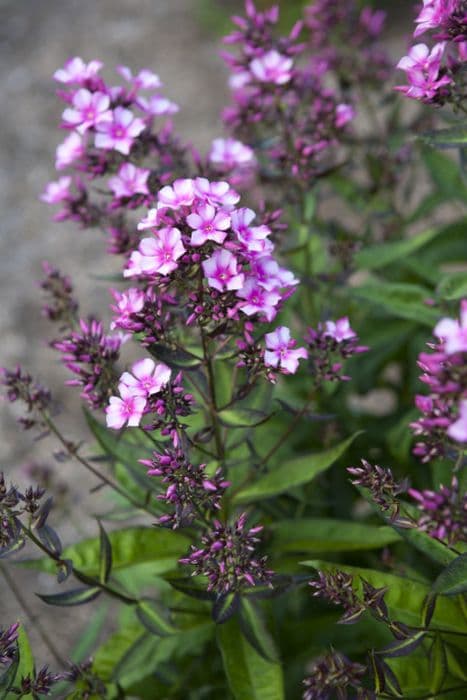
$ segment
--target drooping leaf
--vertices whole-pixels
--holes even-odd
[[[359,432],[331,448],[321,452],[295,458],[285,462],[279,467],[261,477],[251,485],[244,488],[237,493],[234,499],[236,503],[244,503],[270,497],[311,481],[331,466],[338,458],[342,456],[350,445],[360,432]]]
[[[36,594],[42,601],[50,605],[61,606],[73,606],[85,604],[93,600],[99,596],[102,591],[97,587],[88,587],[84,588],[73,589],[65,592],[54,594]]]
[[[331,519],[310,518],[279,521],[270,525],[270,529],[272,533],[272,547],[274,551],[285,552],[322,552],[359,551],[375,549],[400,541],[400,535],[388,526],[381,526]]]
[[[434,583],[433,588],[433,592],[446,596],[456,595],[467,591],[467,552],[455,558],[455,559],[443,570]]]
[[[32,677],[34,675],[35,665],[34,658],[27,633],[23,625],[19,625],[18,634],[19,662],[14,683],[18,685],[22,678],[28,675]],[[23,696],[24,700],[28,700],[33,697],[30,693]]]
[[[409,655],[413,651],[422,643],[426,633],[421,631],[419,631],[401,640],[396,640],[376,653],[386,658],[392,658]]]
[[[215,597],[215,593],[207,591],[206,588],[195,585],[192,577],[184,578],[167,578],[166,581],[175,589],[195,599],[206,601],[214,601]]]
[[[176,370],[188,370],[188,371],[196,369],[201,365],[202,359],[191,352],[187,352],[180,348],[172,348],[161,343],[153,343],[148,348],[149,353],[156,359],[161,362]]]
[[[239,619],[241,630],[248,641],[257,652],[267,661],[278,662],[279,658],[277,647],[271,634],[267,627],[264,615],[262,610],[257,603],[245,597],[242,597],[239,612]]]
[[[379,269],[408,256],[417,251],[439,234],[441,230],[433,229],[429,230],[411,237],[405,240],[379,244],[374,246],[368,246],[356,253],[354,260],[359,268],[371,270]]]
[[[449,300],[458,300],[467,297],[467,269],[466,271],[452,272],[441,280],[437,288],[437,293],[442,299]]]
[[[238,593],[234,592],[230,592],[230,593],[218,595],[214,602],[212,609],[212,619],[218,624],[223,624],[235,614],[239,606],[240,600]]]
[[[445,644],[441,634],[437,634],[434,639],[430,651],[429,661],[430,665],[430,690],[435,696],[442,688],[447,672],[447,658]]]
[[[231,618],[227,623],[219,626],[217,631],[218,641],[222,656],[224,668],[233,697],[238,700],[285,700],[282,669],[279,663],[266,660],[253,648],[242,633],[239,623],[236,618]]]
[[[373,306],[374,305],[380,307],[393,316],[414,321],[432,328],[439,316],[438,312],[431,308],[425,303],[432,295],[429,289],[414,284],[390,282],[372,283],[353,288],[352,293],[358,300],[362,300]]]
[[[467,189],[460,172],[458,163],[447,155],[429,146],[422,147],[422,156],[431,178],[436,187],[444,196],[446,200],[458,199],[465,201],[467,197]]]
[[[253,427],[264,423],[271,418],[271,414],[267,414],[262,411],[244,408],[238,408],[234,409],[226,409],[218,413],[219,420],[226,427],[234,428]]]
[[[167,619],[166,612],[161,604],[156,601],[148,600],[141,600],[136,607],[136,614],[139,620],[150,633],[159,636],[166,636],[176,633],[176,629]]]
[[[108,581],[112,567],[112,548],[110,540],[100,521],[99,522],[99,530],[100,534],[99,538],[100,542],[99,549],[99,558],[100,562],[99,579],[101,583],[105,583]]]

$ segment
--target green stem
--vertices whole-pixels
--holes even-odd
[[[209,352],[208,342],[202,326],[200,323],[200,330],[203,349],[204,363],[206,367],[207,373],[209,396],[207,404],[211,418],[214,431],[214,435],[216,446],[217,458],[222,461],[224,457],[224,447],[221,434],[221,427],[218,418],[218,414],[214,372],[212,358]]]

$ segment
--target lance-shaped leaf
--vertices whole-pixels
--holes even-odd
[[[452,127],[429,131],[422,133],[420,138],[424,140],[427,143],[438,148],[453,148],[462,147],[467,145],[467,129],[463,126],[456,126]]]
[[[176,628],[171,625],[166,618],[166,612],[157,601],[147,600],[140,600],[135,610],[137,616],[140,621],[148,631],[157,636],[167,636],[177,632]]]
[[[191,370],[195,370],[201,365],[202,359],[194,354],[186,351],[180,348],[171,348],[170,346],[159,343],[154,343],[147,347],[150,354],[156,359],[174,369]]]
[[[438,319],[438,313],[427,306],[425,302],[433,293],[427,288],[413,284],[394,282],[387,282],[383,283],[373,283],[354,288],[351,293],[358,300],[366,301],[371,305],[375,305],[382,308],[393,316],[414,321],[432,328]]]
[[[241,630],[248,641],[261,656],[268,661],[276,662],[279,661],[279,655],[273,638],[267,627],[263,612],[257,603],[242,596],[239,611],[239,619]]]
[[[208,601],[214,601],[216,596],[214,592],[207,591],[206,589],[195,585],[192,577],[186,577],[182,578],[167,578],[165,579],[172,587],[188,596],[199,600]]]
[[[19,661],[15,679],[15,685],[19,683],[23,677],[30,676],[31,678],[34,674],[35,668],[34,658],[27,633],[23,625],[20,625],[18,632],[18,639]],[[32,700],[33,695],[29,693],[23,696],[24,700]]]
[[[100,521],[99,520],[100,543],[99,560],[100,558],[99,579],[101,583],[105,583],[108,581],[112,567],[112,547],[109,538]]]
[[[280,664],[266,660],[254,649],[242,633],[239,623],[236,618],[231,618],[228,622],[218,627],[218,642],[222,656],[224,668],[232,695],[235,700],[276,700],[284,700],[283,672]]]
[[[430,684],[430,691],[436,696],[442,687],[447,673],[447,659],[445,643],[441,634],[436,634],[429,652]]]
[[[370,652],[370,658],[371,668],[373,675],[376,693],[378,694],[385,692],[396,697],[403,697],[402,691],[396,676],[389,666],[382,658],[377,656],[374,652]]]
[[[50,605],[61,606],[73,606],[85,604],[97,598],[101,592],[101,589],[97,587],[87,587],[85,588],[79,588],[56,594],[36,594],[42,601]]]
[[[218,417],[220,421],[224,426],[232,428],[237,428],[254,427],[262,424],[271,418],[273,414],[267,414],[259,410],[243,408],[237,408],[235,409],[226,409],[219,412]]]
[[[451,273],[441,280],[437,288],[437,293],[442,299],[453,300],[461,299],[467,296],[467,272],[464,271]]]
[[[467,592],[467,553],[464,553],[453,560],[441,573],[435,581],[432,590],[436,593],[447,596],[455,595]]]
[[[217,596],[214,602],[212,610],[212,619],[218,624],[223,624],[233,616],[238,609],[240,600],[239,594],[235,592]]]
[[[377,654],[386,658],[392,658],[409,655],[414,650],[421,644],[426,634],[424,631],[419,631],[403,639],[399,639],[393,642],[384,648],[378,651]]]
[[[361,430],[337,445],[321,452],[295,458],[285,462],[279,467],[261,477],[250,486],[246,487],[237,493],[234,500],[239,504],[273,496],[309,482],[329,468],[338,458],[342,456],[353,441],[361,432]]]
[[[407,258],[411,254],[419,250],[440,233],[441,229],[431,229],[404,240],[387,243],[380,243],[374,246],[366,246],[361,250],[357,252],[354,259],[358,267],[371,270],[382,268],[403,258]]]
[[[19,664],[20,660],[20,655],[18,651],[16,657],[12,661],[7,669],[4,673],[0,675],[0,700],[7,700],[13,696],[9,692],[10,688],[14,685],[15,677],[16,677]]]

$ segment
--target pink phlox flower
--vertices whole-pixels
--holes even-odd
[[[158,75],[147,69],[143,69],[136,75],[134,75],[129,67],[120,65],[116,70],[122,77],[133,85],[135,89],[157,89],[163,86]]]
[[[280,326],[272,332],[265,335],[266,349],[264,359],[266,365],[279,368],[285,373],[294,374],[297,370],[300,359],[305,359],[309,356],[306,348],[295,348],[296,342],[290,335],[290,329],[284,326]]]
[[[374,10],[370,7],[367,6],[362,9],[359,20],[360,25],[366,30],[371,37],[375,38],[379,36],[383,28],[386,18],[386,12],[382,10]]]
[[[132,314],[140,312],[143,309],[145,301],[145,293],[141,290],[137,288],[131,288],[124,292],[120,292],[117,290],[110,290],[117,304],[110,306],[116,315],[115,320],[110,324],[110,328],[113,329],[122,325]]]
[[[228,84],[231,90],[235,91],[239,90],[247,85],[252,81],[252,75],[249,71],[243,70],[234,73],[229,76],[228,80]]]
[[[136,274],[155,274],[166,275],[175,270],[178,266],[177,260],[186,252],[179,229],[172,227],[170,228],[162,228],[156,233],[154,238],[145,238],[141,240],[138,251],[133,252],[129,260],[134,262],[124,272],[124,276],[133,276]]]
[[[403,86],[396,86],[395,89],[403,93],[410,98],[429,102],[438,96],[437,94],[441,87],[448,85],[452,82],[451,78],[446,74],[439,77],[439,73],[441,66],[441,62],[445,46],[445,42],[440,42],[434,46],[431,52],[425,44],[418,44],[411,48],[408,55],[403,57],[399,62],[397,67],[407,72],[407,77],[410,84]]]
[[[129,388],[134,396],[142,396],[146,397],[160,392],[162,388],[166,386],[171,376],[171,369],[163,363],[157,364],[150,358],[143,358],[132,365],[131,372],[125,372],[121,375],[119,385],[119,392],[123,385]]]
[[[438,322],[433,331],[435,336],[444,341],[443,348],[444,352],[449,355],[460,352],[467,352],[467,298],[461,301],[460,317],[460,321],[453,319],[445,318]]]
[[[240,195],[230,187],[229,183],[222,181],[218,181],[210,182],[207,178],[197,177],[194,182],[195,196],[209,204],[216,206],[220,206],[228,210],[237,204],[240,199]]]
[[[459,410],[458,419],[450,425],[447,430],[447,434],[453,439],[458,442],[467,442],[467,400],[461,400],[459,406]]]
[[[176,114],[179,110],[179,106],[172,101],[159,95],[154,95],[148,98],[144,97],[137,97],[136,102],[137,106],[145,113],[152,116],[166,116]]]
[[[71,128],[76,128],[79,133],[83,134],[89,129],[97,126],[100,121],[109,119],[111,113],[109,112],[110,101],[109,96],[101,92],[91,92],[85,88],[81,88],[74,94],[72,102],[72,106],[65,109],[62,116],[64,126]]]
[[[242,286],[244,282],[244,274],[238,271],[238,262],[235,256],[225,248],[221,250],[216,250],[212,256],[202,262],[202,267],[210,287],[214,288],[221,292],[228,290],[239,290]]]
[[[235,232],[238,239],[245,247],[247,251],[255,253],[264,253],[267,246],[266,240],[272,231],[265,225],[255,226],[250,226],[256,215],[254,211],[248,208],[235,209],[231,214],[232,230]]]
[[[57,170],[61,170],[67,167],[84,155],[85,151],[84,139],[77,132],[73,131],[67,137],[62,144],[58,145],[56,151],[56,155],[55,166]]]
[[[354,119],[355,115],[355,109],[350,105],[342,103],[337,105],[336,109],[335,128],[341,128],[349,122]]]
[[[441,26],[445,19],[456,9],[457,0],[423,0],[423,7],[415,21],[418,26],[415,28],[414,37],[416,37],[431,29]]]
[[[222,245],[227,235],[226,231],[230,226],[230,216],[221,210],[219,211],[212,205],[206,203],[198,206],[195,213],[188,215],[186,221],[191,228],[195,229],[191,235],[190,243],[194,246],[201,246],[208,240],[212,240]]]
[[[191,206],[195,196],[193,179],[188,178],[175,180],[171,186],[167,185],[160,190],[157,196],[158,200],[157,208],[163,208],[178,209],[183,206]]]
[[[144,230],[148,229],[155,228],[160,224],[160,212],[157,208],[153,208],[148,211],[146,216],[139,222],[137,226],[138,230]]]
[[[249,277],[238,291],[236,296],[245,300],[239,304],[239,308],[247,315],[250,316],[258,313],[264,316],[268,321],[272,321],[277,313],[277,306],[282,296],[276,290],[269,291],[259,285],[258,280],[254,277]]]
[[[293,60],[286,56],[284,56],[273,48],[262,56],[252,60],[249,65],[251,72],[256,79],[261,82],[273,83],[277,85],[282,85],[290,81],[292,77],[292,72]]]
[[[62,176],[57,181],[49,182],[46,187],[45,191],[40,196],[40,200],[49,204],[54,204],[69,200],[71,196],[70,192],[70,188],[72,184],[72,178],[69,176]]]
[[[144,194],[150,194],[147,185],[147,180],[151,170],[137,167],[131,163],[123,163],[120,167],[117,175],[110,178],[108,182],[109,187],[117,198],[130,197],[137,193]]]
[[[292,272],[280,267],[276,260],[268,256],[264,256],[253,260],[251,264],[251,269],[255,276],[259,285],[268,291],[276,290],[285,287],[292,287],[299,284],[299,280],[295,278]]]
[[[208,158],[211,163],[222,169],[229,170],[239,167],[244,167],[255,163],[255,156],[253,150],[248,146],[237,140],[230,138],[217,138],[212,143]]]
[[[329,320],[325,322],[325,328],[323,334],[325,336],[333,338],[338,343],[348,339],[355,338],[356,334],[350,326],[348,317],[343,317],[335,322]]]
[[[82,84],[88,80],[95,77],[104,64],[97,60],[90,61],[87,65],[80,57],[73,57],[66,61],[63,68],[58,69],[53,76],[56,81],[66,84]]]
[[[124,155],[128,155],[136,137],[138,137],[145,128],[145,124],[143,120],[137,117],[129,110],[118,105],[113,111],[109,113],[108,118],[100,121],[96,125],[95,147],[107,150],[116,150]]]
[[[126,423],[130,427],[135,427],[140,424],[147,402],[146,396],[135,394],[131,388],[124,384],[119,384],[120,397],[114,396],[110,396],[109,403],[105,410],[107,427],[115,429],[121,429]]]

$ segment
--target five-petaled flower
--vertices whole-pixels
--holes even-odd
[[[279,368],[282,372],[287,373],[294,374],[297,370],[300,359],[305,359],[309,356],[306,348],[296,348],[296,341],[290,337],[290,329],[284,326],[280,326],[272,332],[265,335],[266,348],[264,360],[267,366]]]

